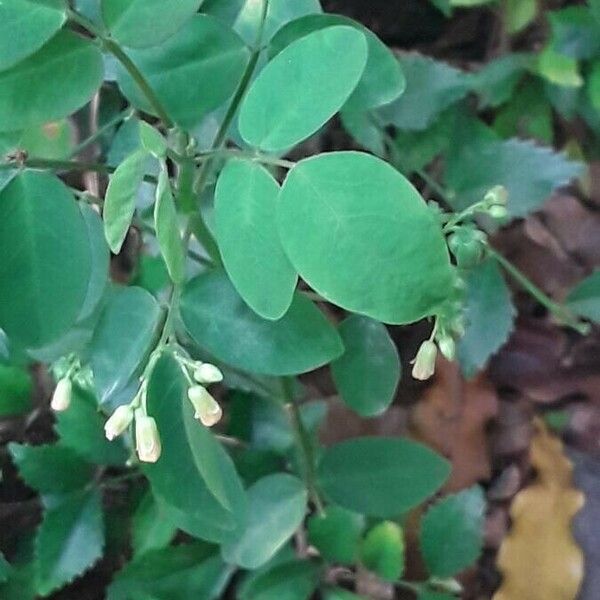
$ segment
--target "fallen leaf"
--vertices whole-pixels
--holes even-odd
[[[564,454],[562,441],[550,434],[542,422],[537,419],[533,422],[535,430],[530,449],[531,464],[537,471],[536,481],[516,495],[511,507],[512,529],[502,544],[498,556],[497,564],[503,575],[503,583],[492,600],[575,600],[583,575],[583,553],[575,541],[571,529],[572,519],[584,504],[584,494],[573,487],[572,464]]]
[[[495,391],[482,374],[471,380],[464,380],[456,363],[451,363],[443,359],[439,359],[436,368],[436,378],[434,384],[425,391],[420,401],[414,406],[411,416],[411,428],[416,438],[428,444],[449,459],[453,467],[451,477],[444,488],[446,492],[458,491],[472,485],[476,482],[489,479],[491,472],[487,433],[486,428],[488,423],[497,413],[497,396]]]

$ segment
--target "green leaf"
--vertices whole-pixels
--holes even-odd
[[[141,146],[149,153],[152,154],[155,158],[164,159],[166,156],[168,148],[168,143],[158,130],[144,121],[139,121],[139,129]]]
[[[397,148],[396,157],[401,170],[406,176],[421,169],[431,163],[435,158],[446,150],[450,143],[456,118],[456,108],[450,108],[445,112],[430,126],[426,129],[421,131],[411,131],[397,130],[395,134],[395,143]]]
[[[590,9],[584,6],[570,6],[563,9],[549,12],[548,16],[552,31],[552,47],[555,52],[576,59],[589,59],[597,55],[600,50],[600,24],[591,17]]]
[[[247,304],[261,317],[274,320],[281,318],[288,309],[292,301],[297,279],[296,273],[283,251],[276,226],[276,216],[279,185],[266,169],[253,162],[235,159],[229,161],[219,177],[215,193],[215,222],[217,239],[225,268],[235,288]]]
[[[539,80],[529,81],[514,94],[508,103],[499,110],[493,124],[494,130],[505,138],[511,137],[532,138],[549,145],[553,145],[554,129],[552,107],[544,92],[544,84]]]
[[[215,600],[222,597],[223,588],[228,579],[228,568],[209,546],[199,543],[192,543],[151,551],[135,559],[119,572],[108,589],[106,600],[188,600],[195,598],[206,600]]]
[[[109,273],[110,253],[104,234],[102,220],[96,211],[86,204],[80,202],[79,206],[87,231],[90,246],[91,256],[91,270],[86,295],[76,322],[82,322],[93,314],[100,302],[108,286]]]
[[[9,416],[16,416],[28,412],[32,406],[31,398],[33,389],[32,378],[28,371],[20,367],[9,365],[0,364],[0,419]]]
[[[577,314],[600,323],[600,271],[597,271],[576,285],[570,292],[566,300],[566,304],[571,310]]]
[[[495,0],[450,0],[450,5],[457,7],[468,7],[479,6],[489,4],[497,1]]]
[[[87,490],[62,497],[49,496],[44,499],[45,509],[43,519],[36,538],[36,577],[38,593],[44,596],[68,583],[89,568],[102,556],[104,544],[104,528],[101,499],[98,489]]]
[[[257,373],[273,375],[293,375],[313,370],[340,356],[343,351],[342,341],[336,331],[313,303],[300,293],[296,293],[288,312],[278,321],[265,320],[256,315],[243,301],[224,273],[214,272],[197,277],[187,284],[181,299],[181,314],[187,330],[199,345],[207,350],[219,360],[241,369]]]
[[[393,400],[401,376],[400,361],[398,351],[385,326],[367,317],[352,315],[340,324],[339,331],[346,350],[344,354],[331,365],[333,378],[344,402],[360,415],[366,417],[378,415],[385,411]]]
[[[289,173],[281,190],[278,213],[279,233],[287,255],[300,275],[311,287],[328,300],[350,311],[357,312],[387,323],[408,323],[433,313],[448,294],[453,275],[446,247],[438,221],[410,182],[388,164],[372,156],[356,152],[333,152],[312,157],[299,162]]]
[[[11,570],[11,566],[6,560],[3,554],[0,551],[0,583],[5,583],[8,578],[10,574]]]
[[[592,107],[596,110],[600,111],[600,60],[595,60],[592,64],[587,78],[586,89],[587,96]]]
[[[245,569],[255,570],[267,563],[290,538],[302,522],[306,511],[307,493],[303,483],[297,478],[285,473],[278,473],[259,480],[248,491],[248,521],[235,538],[222,546],[223,557],[228,563],[237,565]]]
[[[484,367],[491,356],[496,353],[507,340],[513,329],[516,312],[511,299],[510,291],[500,270],[495,260],[489,259],[476,267],[467,276],[466,307],[465,315],[467,322],[466,332],[458,344],[458,356],[462,371],[467,377],[471,377]]]
[[[74,147],[75,131],[72,123],[66,119],[62,119],[57,121],[52,121],[45,124],[32,126],[21,131],[20,136],[12,150],[22,150],[27,152],[31,156],[51,160],[56,160],[67,159],[71,153]]]
[[[484,139],[480,137],[471,137],[468,141],[459,136],[455,140],[455,150],[448,153],[446,169],[446,186],[451,195],[453,208],[460,210],[482,199],[486,192],[496,185],[503,185],[509,192],[508,206],[510,214],[516,217],[523,216],[540,207],[556,188],[566,184],[581,173],[581,164],[567,159],[564,155],[553,152],[550,148],[536,146],[530,142],[513,139],[505,141]]]
[[[34,54],[7,70],[0,72],[0,131],[13,131],[64,117],[71,114],[88,102],[99,87],[103,78],[103,69],[101,52],[95,44],[69,31],[61,31],[39,50]],[[17,103],[15,99],[27,99]],[[12,43],[13,33],[10,37]]]
[[[310,544],[316,547],[325,561],[349,565],[354,564],[358,558],[359,545],[365,524],[364,516],[330,504],[323,514],[316,514],[310,517],[307,523],[307,533]]]
[[[439,592],[430,590],[426,590],[418,594],[418,600],[456,600],[456,596],[442,592]]]
[[[285,150],[313,134],[339,110],[356,87],[364,71],[368,53],[368,48],[365,36],[353,27],[335,26],[308,34],[289,45],[272,60],[261,72],[250,88],[240,108],[239,128],[241,136],[246,142],[263,150],[275,152]]]
[[[174,283],[179,284],[185,280],[185,257],[174,199],[168,174],[165,168],[161,168],[156,191],[156,200],[154,212],[154,217],[156,236],[171,279]]]
[[[559,86],[576,88],[582,86],[584,82],[579,70],[577,60],[555,51],[552,46],[547,46],[538,56],[536,68],[538,74],[551,83]]]
[[[159,45],[174,34],[197,12],[203,0],[102,0],[101,4],[103,20],[112,35],[120,44],[131,47],[139,48]]]
[[[379,126],[374,122],[372,114],[366,111],[355,111],[345,108],[343,108],[340,114],[341,121],[344,128],[354,139],[359,145],[378,156],[383,157],[386,151],[383,132]]]
[[[372,528],[366,535],[361,548],[361,560],[366,568],[384,580],[392,582],[396,581],[401,577],[404,570],[404,539],[402,530],[397,524],[390,521],[385,521]]]
[[[156,501],[151,492],[146,492],[132,517],[132,545],[134,556],[139,556],[149,551],[163,548],[171,542],[177,531],[176,527],[169,518],[168,511],[160,504]]]
[[[332,588],[324,590],[323,596],[324,600],[364,600],[364,597],[360,596],[341,588]]]
[[[319,571],[316,565],[307,561],[294,560],[277,566],[256,578],[245,588],[240,596],[240,600],[309,600],[317,586]]]
[[[0,71],[7,69],[35,52],[47,42],[62,26],[66,19],[65,3],[61,0],[48,0],[41,2],[34,0],[4,0],[0,6]]]
[[[156,332],[160,311],[159,307],[153,296],[140,287],[126,287],[113,290],[102,313],[90,347],[90,361],[94,375],[95,386],[101,402],[105,402],[114,393],[124,388],[130,379],[134,375],[149,351]]]
[[[146,464],[143,469],[151,484],[154,494],[173,510],[172,517],[178,527],[198,537],[219,543],[231,538],[246,517],[246,495],[230,458],[208,430],[194,419],[194,410],[185,393],[187,387],[178,365],[172,357],[164,356],[157,363],[150,378],[147,403],[148,413],[156,419],[162,444],[162,452],[159,460],[153,464]]]
[[[203,11],[218,17],[231,26],[244,40],[246,44],[252,45],[256,43],[262,15],[262,3],[255,0],[206,0],[203,6]],[[291,2],[287,0],[270,0],[268,7],[261,38],[262,43],[267,43],[281,27],[293,20],[308,14],[318,13],[322,10],[318,0],[295,0]]]
[[[480,70],[472,75],[473,90],[480,96],[480,107],[496,107],[510,100],[518,83],[522,79],[533,60],[531,55],[520,53],[510,53],[488,63]],[[515,0],[519,3],[523,0]]]
[[[137,193],[146,172],[146,161],[148,156],[145,150],[137,150],[126,158],[118,167],[111,177],[107,188],[103,210],[103,214],[105,234],[108,244],[113,253],[119,253],[128,231],[135,211],[135,205]]]
[[[446,497],[431,507],[421,521],[420,539],[421,549],[429,573],[433,576],[441,578],[449,578],[462,571],[476,561],[482,549],[485,502],[482,490],[477,485],[457,494]]]
[[[83,305],[90,277],[90,246],[85,223],[74,199],[64,184],[55,176],[44,172],[22,171],[0,193],[0,255],[2,259],[0,270],[0,326],[13,341],[29,346],[42,346],[58,338],[72,326]]]
[[[366,515],[384,518],[396,517],[416,506],[433,494],[443,485],[451,470],[447,461],[423,445],[401,438],[388,438],[362,437],[337,444],[326,449],[319,467],[319,478],[322,488],[329,498],[341,506]]]
[[[426,128],[434,122],[440,113],[465,96],[470,91],[471,79],[469,75],[446,64],[417,54],[403,54],[398,58],[406,79],[406,90],[402,96],[387,106],[380,109],[379,113],[385,121],[401,129],[408,130],[421,130]]]
[[[199,122],[201,118],[226,101],[234,93],[248,59],[248,51],[237,36],[217,20],[207,15],[195,15],[183,26],[178,33],[159,46],[146,49],[128,51],[128,55],[140,70],[175,123],[185,128],[191,128]],[[154,114],[153,108],[123,67],[119,65],[117,71],[117,80],[120,88],[131,103],[147,113]]]
[[[55,429],[60,438],[60,445],[72,450],[85,460],[95,464],[120,466],[124,464],[128,457],[128,453],[120,438],[110,443],[106,438],[104,432],[105,417],[98,411],[95,399],[90,393],[84,391],[77,386],[73,386],[72,402],[68,410],[56,413]]]
[[[506,26],[509,33],[514,34],[519,32],[524,29],[534,21],[538,12],[538,5],[537,0],[505,0],[503,7]]]
[[[10,442],[9,448],[12,458],[18,469],[21,477],[26,483],[30,487],[41,493],[62,493],[80,489],[91,481],[93,474],[93,466],[79,458],[72,450],[59,444],[35,446],[28,446]]]
[[[592,15],[594,17],[599,24],[600,22],[600,0],[588,0],[588,4],[589,4]]]
[[[348,26],[353,27],[365,35],[368,46],[368,59],[362,76],[354,91],[348,100],[347,105],[354,111],[374,108],[390,102],[394,100],[403,93],[406,83],[400,66],[394,55],[380,39],[372,32],[361,24],[344,16],[328,14],[317,14],[306,16],[291,22],[281,29],[271,41],[270,46],[270,56],[274,56],[296,40],[310,33],[332,26]]]

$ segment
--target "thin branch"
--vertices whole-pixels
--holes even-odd
[[[68,15],[69,19],[83,28],[102,43],[105,49],[109,52],[119,61],[139,87],[141,91],[147,99],[155,113],[167,128],[173,127],[173,124],[164,107],[154,91],[136,65],[116,42],[102,31],[91,21],[73,9],[68,9]]]

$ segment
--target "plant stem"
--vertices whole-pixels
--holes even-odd
[[[293,386],[294,378],[284,377],[282,383],[285,399],[289,406],[289,415],[296,439],[298,449],[302,459],[304,480],[310,496],[319,513],[324,513],[324,505],[319,495],[316,483],[316,468],[313,447],[309,434],[302,420],[300,409],[294,394]]]
[[[122,65],[136,83],[152,107],[153,110],[166,127],[169,128],[173,126],[172,122],[161,102],[141,72],[129,57],[116,42],[102,31],[91,21],[76,11],[69,8],[68,13],[69,19],[82,27],[101,42],[106,50],[112,54]]]
[[[260,48],[269,0],[263,0],[261,18],[255,46],[241,79],[233,96],[211,147],[208,160],[203,161],[196,182],[195,188],[198,194],[202,193],[210,174],[210,168],[212,164],[212,159],[221,149],[226,140],[227,134],[252,78],[261,52]],[[217,244],[207,226],[199,210],[193,224],[194,228],[194,234],[203,245],[212,258],[216,259],[218,265],[221,262]],[[218,251],[213,255],[215,247]]]
[[[579,320],[576,316],[571,313],[567,307],[554,301],[541,290],[524,274],[514,265],[501,254],[489,245],[487,251],[489,255],[495,259],[512,278],[516,281],[535,299],[552,313],[557,319],[562,324],[570,327],[584,335],[589,332],[589,325]]]
[[[9,162],[0,163],[0,171],[24,167],[36,169],[46,169],[72,171],[92,171],[102,173],[110,173],[114,172],[115,168],[104,164],[96,163],[90,163],[66,160],[41,159],[33,157],[22,160],[17,160]]]
[[[284,159],[281,159],[256,152],[249,152],[233,148],[220,148],[197,154],[195,160],[198,163],[202,163],[212,159],[213,157],[222,156],[230,156],[243,158],[254,161],[259,162],[263,164],[276,166],[288,169],[295,167],[296,162]]]
[[[117,115],[106,123],[91,135],[75,147],[69,154],[69,158],[73,158],[81,153],[85,149],[92,144],[98,139],[107,131],[121,122],[127,120],[133,116],[135,112],[131,107],[117,114]]]

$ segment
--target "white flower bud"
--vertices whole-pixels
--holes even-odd
[[[141,462],[155,463],[159,459],[161,452],[161,444],[156,422],[153,418],[144,414],[142,410],[138,409],[135,414],[136,451]]]
[[[442,335],[438,340],[438,346],[441,353],[446,359],[451,361],[454,360],[456,353],[456,344],[454,340],[451,336],[447,335]]]
[[[199,383],[205,385],[221,382],[223,379],[223,375],[219,368],[209,363],[202,363],[194,370],[193,377]]]
[[[195,410],[195,418],[199,419],[204,426],[211,427],[219,422],[222,416],[222,410],[220,406],[208,391],[203,387],[199,385],[188,388],[188,397]]]
[[[67,377],[60,379],[57,384],[53,394],[50,406],[54,411],[59,412],[67,410],[71,403],[72,391],[72,381]]]
[[[127,430],[133,419],[133,411],[130,405],[122,405],[117,408],[106,422],[104,428],[106,437],[110,442]]]
[[[421,380],[427,380],[435,373],[435,365],[437,354],[437,348],[434,342],[430,340],[426,340],[421,345],[413,362],[412,376],[416,379]]]
[[[489,208],[489,213],[492,218],[498,220],[505,220],[508,216],[508,211],[506,207],[501,205],[494,205]]]

